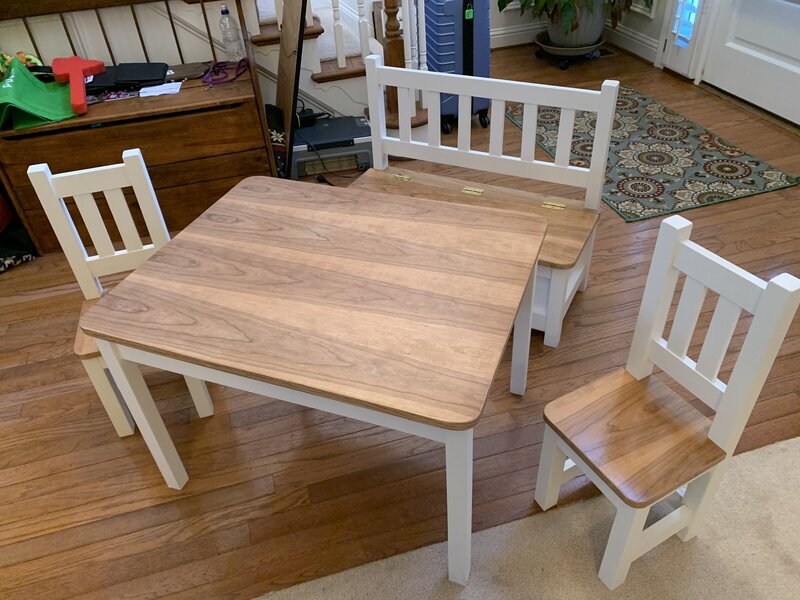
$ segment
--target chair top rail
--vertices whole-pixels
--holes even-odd
[[[753,315],[767,286],[767,282],[689,240],[681,241],[676,253],[674,264],[675,268],[709,289],[728,299]]]
[[[126,164],[118,164],[53,175],[52,180],[53,188],[59,197],[73,197],[79,194],[86,194],[127,187],[132,185]]]
[[[508,101],[597,112],[603,91],[576,89],[548,85],[425,71],[419,71],[392,67],[378,66],[377,71],[378,84],[415,89],[419,89],[448,94],[486,97]],[[603,90],[614,89],[619,85],[617,81],[608,80],[603,83]],[[366,60],[376,60],[369,56]]]

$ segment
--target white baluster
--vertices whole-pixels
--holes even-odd
[[[343,31],[341,22],[341,18],[339,6],[339,0],[332,0],[332,4],[334,24],[334,31],[336,54],[339,68],[344,68],[346,65],[346,61],[344,48]]]
[[[363,58],[371,54],[369,47],[369,29],[366,12],[366,4],[365,0],[357,0],[357,6],[359,21],[359,33],[360,51]]]
[[[417,12],[414,0],[407,0],[409,13],[409,35],[411,39],[411,68],[418,69],[419,65],[417,50],[418,43],[417,28]]]
[[[412,69],[412,60],[411,37],[410,32],[411,30],[410,7],[412,0],[402,0],[401,8],[402,22],[402,31],[404,46],[405,69]]]
[[[279,28],[282,27],[283,11],[284,4],[283,0],[274,0],[275,4],[276,17]]]
[[[427,49],[426,32],[425,9],[425,0],[417,0],[418,45],[419,47],[419,70],[424,71],[428,71],[427,62]]]
[[[306,26],[313,26],[314,23],[313,18],[313,11],[312,4],[310,0],[307,1],[306,7],[305,22]]]

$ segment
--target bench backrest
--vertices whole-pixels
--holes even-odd
[[[604,181],[608,152],[615,113],[618,81],[605,81],[599,91],[398,68],[382,66],[381,57],[372,55],[365,59],[366,65],[374,167],[380,169],[387,168],[389,155],[410,158],[585,188],[585,204],[587,208],[598,209]],[[561,108],[555,158],[552,162],[534,159],[539,106]],[[570,165],[575,118],[578,110],[598,113],[589,167]],[[488,152],[471,149],[472,97],[491,99],[491,120]],[[504,154],[505,109],[508,101],[523,104],[523,121],[521,151],[519,156]],[[457,146],[442,146],[441,141],[440,94],[451,94],[458,97],[458,133]],[[412,140],[411,121],[416,112],[415,100],[417,89],[422,92],[428,111],[427,140]],[[384,95],[387,87],[397,87],[399,129],[398,136],[388,136]]]

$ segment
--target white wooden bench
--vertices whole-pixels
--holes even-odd
[[[374,169],[387,170],[389,155],[584,188],[583,209],[572,209],[567,201],[562,202],[564,211],[575,210],[575,214],[599,209],[619,83],[605,80],[600,91],[579,89],[388,67],[383,66],[379,56],[368,56],[366,60]],[[576,292],[587,287],[595,230],[593,225],[579,234],[579,257],[567,257],[544,264],[540,260],[535,288],[533,328],[544,332],[544,344],[556,347],[560,341],[562,322]],[[575,117],[577,111],[592,111],[598,114],[593,148],[589,167],[569,165]],[[539,106],[557,107],[561,110],[555,159],[548,162],[534,158],[538,110]],[[488,152],[471,149],[472,97],[490,98],[492,117]],[[521,150],[519,156],[505,155],[503,146],[506,102],[518,102],[524,106]],[[441,93],[458,95],[459,103],[457,146],[446,146],[441,143],[440,97]],[[421,91],[428,110],[427,138],[423,140],[412,139],[411,120],[416,110],[414,101],[417,89]],[[399,127],[397,135],[387,134],[384,94],[387,87],[397,87]],[[563,240],[549,229],[541,253],[547,256],[557,256],[557,247]],[[542,195],[530,194],[532,205],[542,206]],[[440,187],[454,187],[453,179],[440,178]],[[509,195],[518,200],[521,193],[509,189]],[[413,190],[409,185],[409,195],[419,195],[419,189]],[[431,199],[440,199],[440,195],[432,192]],[[569,247],[576,247],[574,238]]]

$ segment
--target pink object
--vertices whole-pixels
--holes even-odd
[[[71,107],[76,114],[84,114],[88,111],[86,96],[85,77],[102,73],[105,69],[104,62],[97,60],[91,60],[83,59],[77,56],[67,58],[55,58],[52,63],[53,74],[56,80],[61,83],[70,82]]]

